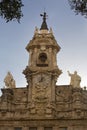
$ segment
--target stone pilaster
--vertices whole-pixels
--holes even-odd
[[[22,127],[22,130],[29,130],[29,127]]]
[[[33,65],[32,64],[32,50],[30,50],[29,58],[28,65],[29,66]]]
[[[59,126],[55,126],[54,125],[53,130],[59,130],[58,127]]]
[[[34,48],[32,60],[32,66],[36,66],[37,53],[37,48]]]
[[[49,48],[49,66],[52,67],[52,48]]]
[[[44,127],[41,126],[36,129],[38,130],[44,130]]]
[[[54,102],[55,102],[55,80],[52,80],[51,93],[51,101]]]
[[[56,61],[57,50],[55,48],[53,51],[53,67],[57,67],[57,59]]]

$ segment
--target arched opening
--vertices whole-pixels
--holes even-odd
[[[39,58],[40,61],[44,63],[45,63],[47,59],[47,55],[44,53],[40,53]]]
[[[47,58],[47,54],[45,53],[40,53],[38,57],[37,66],[41,67],[45,67],[48,66]]]

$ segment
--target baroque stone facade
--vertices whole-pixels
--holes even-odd
[[[51,28],[49,31],[46,22],[46,14],[44,11],[43,17],[43,21],[40,30],[36,28],[35,31],[33,38],[30,41],[26,48],[29,53],[29,62],[23,73],[25,75],[27,82],[27,86],[23,88],[19,88],[8,86],[4,88],[2,88],[2,94],[0,98],[0,130],[87,130],[87,90],[77,86],[74,87],[72,84],[68,85],[56,85],[56,82],[59,76],[62,72],[59,68],[57,64],[57,60],[56,56],[60,49],[60,47],[55,39]]]

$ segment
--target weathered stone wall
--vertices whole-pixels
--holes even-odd
[[[36,120],[32,121],[33,120],[29,121],[26,121],[28,120],[24,121],[20,120],[22,121],[13,121],[15,122],[11,121],[3,121],[1,125],[0,123],[0,130],[14,130],[15,127],[21,127],[22,129],[23,130],[29,130],[30,127],[34,127],[38,129],[36,130],[44,130],[44,128],[51,127],[52,127],[52,130],[65,130],[62,128],[67,128],[67,130],[87,130],[87,120],[83,121],[81,120],[75,121],[77,120],[42,120],[34,121]]]

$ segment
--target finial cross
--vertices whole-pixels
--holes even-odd
[[[45,11],[44,14],[40,14],[41,17],[43,17],[43,21],[46,21],[48,15],[47,15]]]

